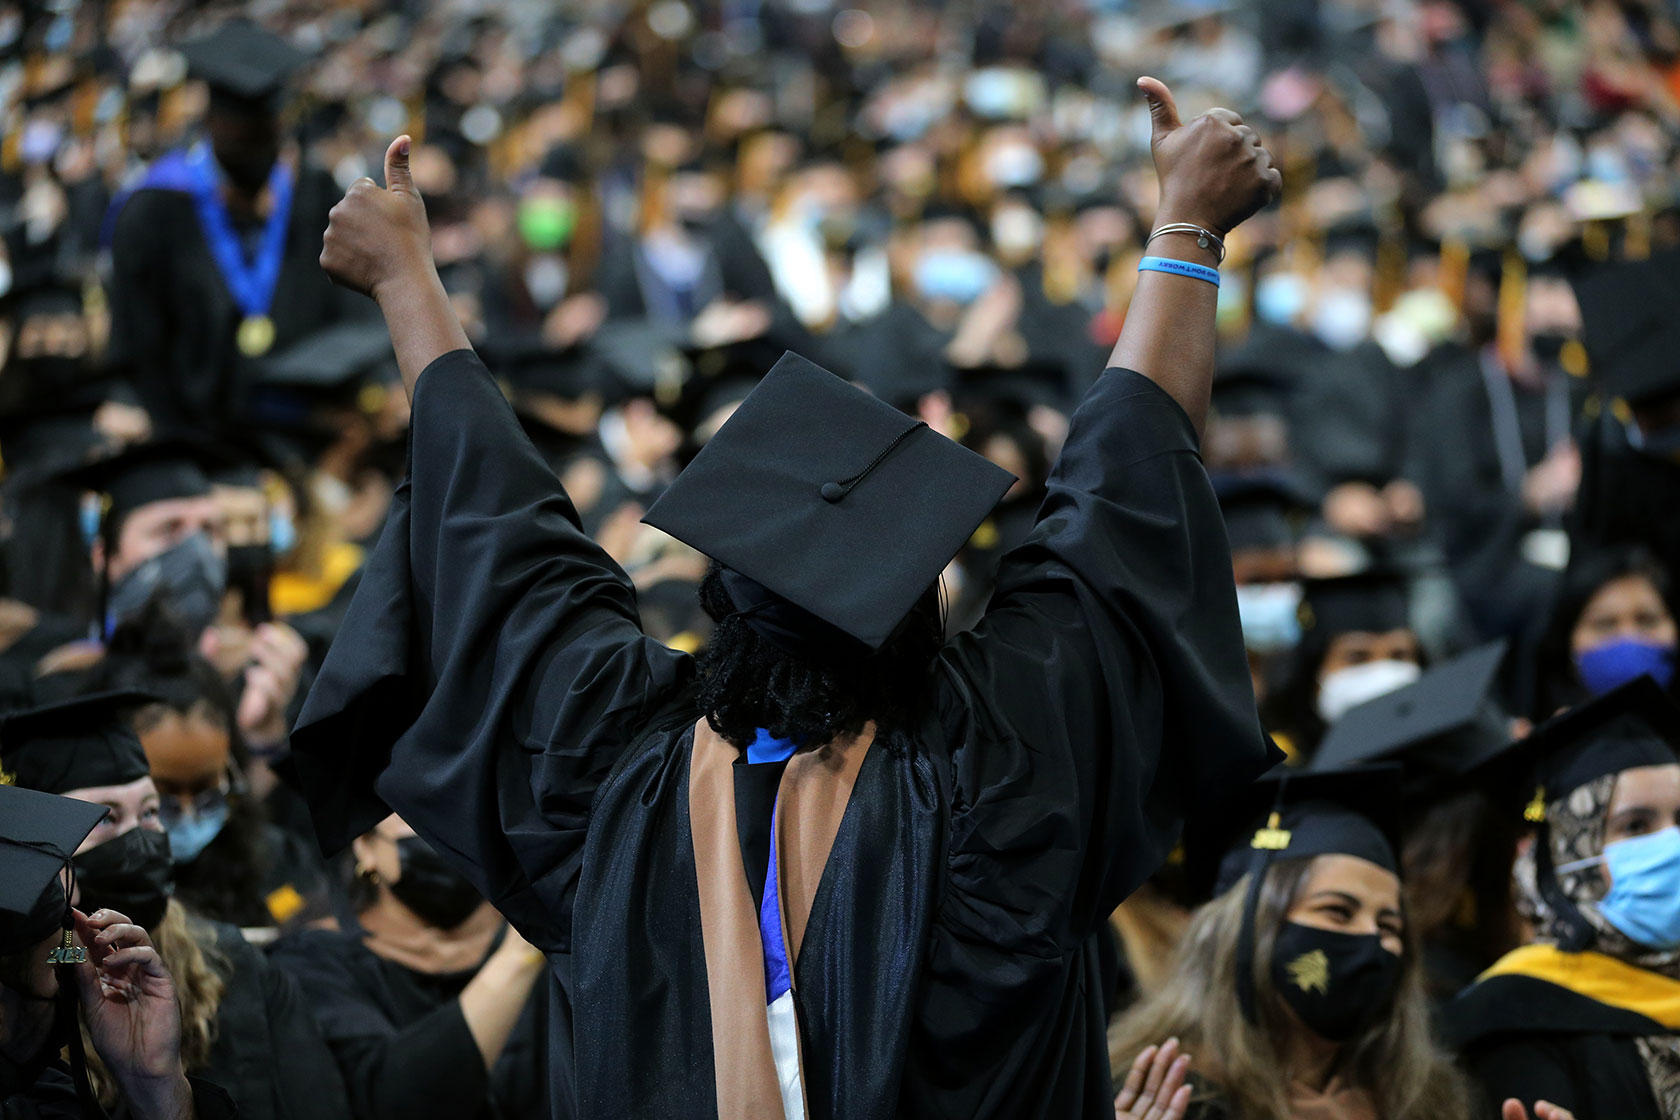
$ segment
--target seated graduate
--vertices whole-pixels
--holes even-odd
[[[1328,728],[1354,707],[1416,681],[1427,658],[1412,623],[1406,583],[1398,574],[1376,569],[1354,574],[1304,581],[1298,618],[1301,636],[1286,662],[1281,686],[1267,698],[1268,725],[1288,735],[1298,756],[1311,758]]]
[[[1637,544],[1576,548],[1562,579],[1546,631],[1536,652],[1538,679],[1535,718],[1546,719],[1565,707],[1604,694],[1642,674],[1648,674],[1674,697],[1680,690],[1676,677],[1677,607],[1672,578],[1651,553]]]
[[[1530,855],[1519,859],[1517,879],[1533,918],[1539,941],[1508,953],[1445,1010],[1445,1028],[1487,1098],[1541,1095],[1587,1117],[1641,1118],[1676,1115],[1680,1108],[1680,829],[1680,712],[1649,677],[1644,677],[1553,719],[1526,739],[1511,786],[1535,791],[1525,814],[1537,829]]]
[[[1497,641],[1440,663],[1415,682],[1351,709],[1330,730],[1309,768],[1319,773],[1375,762],[1399,763],[1404,770],[1388,794],[1400,819],[1400,852],[1408,926],[1419,949],[1427,994],[1437,1009],[1526,936],[1514,904],[1510,875],[1520,831],[1502,804],[1495,765],[1513,749],[1509,720],[1493,699],[1508,644]]]
[[[1464,1085],[1431,1037],[1416,944],[1405,917],[1390,797],[1399,770],[1390,766],[1324,774],[1277,770],[1253,786],[1251,812],[1193,823],[1188,858],[1215,894],[1190,920],[1172,975],[1162,989],[1127,1013],[1111,1030],[1110,1052],[1115,1071],[1130,1070],[1114,1106],[1121,1120],[1158,1116],[1274,1120],[1289,1118],[1450,1120],[1468,1115]]]
[[[270,953],[274,962],[295,977],[349,1087],[353,1114],[362,1120],[435,1116],[457,1118],[535,1117],[547,1114],[549,1083],[542,1037],[541,995],[532,995],[546,969],[543,955],[512,931],[465,878],[451,868],[399,818],[392,816],[353,843],[356,869],[349,897],[359,929],[309,930],[281,938]]]
[[[130,714],[153,698],[134,692],[107,692],[9,714],[0,723],[0,768],[19,787],[60,795],[100,807],[106,814],[73,852],[76,904],[85,911],[118,911],[147,932],[162,964],[172,977],[180,1011],[179,1058],[188,1072],[229,1091],[242,1116],[287,1120],[348,1120],[350,1112],[343,1084],[293,980],[274,967],[230,925],[205,920],[174,897],[176,871],[142,740],[130,726]],[[97,1058],[89,1058],[90,1081],[104,1108],[119,1107],[119,1072]]]
[[[0,782],[0,1117],[4,1120],[58,1120],[101,1115],[89,1083],[79,1022],[85,1022],[90,1042],[121,1090],[128,1120],[227,1120],[237,1114],[225,1091],[185,1075],[182,1066],[180,1017],[174,981],[143,929],[115,910],[100,910],[87,917],[70,906],[75,881],[70,856],[107,815],[108,808]],[[68,1047],[69,1062],[60,1059],[61,1047]]]
[[[1010,485],[1008,473],[798,356],[783,357],[649,513],[648,521],[718,561],[701,592],[718,632],[701,664],[643,635],[631,582],[592,540],[460,330],[430,261],[424,208],[408,176],[406,136],[387,151],[387,190],[360,181],[335,210],[321,257],[329,273],[380,302],[413,400],[413,476],[403,489],[293,736],[294,755],[325,849],[340,848],[395,810],[546,955],[579,1011],[572,1030],[553,1023],[553,1064],[573,1069],[578,1116],[1093,1117],[1112,1107],[1094,937],[1115,905],[1166,857],[1187,808],[1227,799],[1269,761],[1244,662],[1227,542],[1196,444],[1211,379],[1218,237],[1262,206],[1279,184],[1256,134],[1226,110],[1180,124],[1166,87],[1147,79],[1163,201],[1158,217],[1200,229],[1157,236],[1112,363],[1075,415],[1036,528],[1001,565],[997,595],[975,629],[942,644],[937,577]]]

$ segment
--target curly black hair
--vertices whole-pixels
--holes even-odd
[[[712,729],[742,750],[754,741],[758,729],[798,743],[820,744],[860,732],[872,720],[883,735],[908,727],[916,716],[935,657],[944,641],[943,611],[938,583],[927,590],[887,642],[874,653],[860,645],[855,651],[820,660],[791,654],[755,632],[738,612],[723,584],[722,565],[712,562],[699,588],[701,605],[717,626],[700,659],[699,703]]]

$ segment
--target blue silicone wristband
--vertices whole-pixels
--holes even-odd
[[[1206,281],[1218,289],[1220,285],[1220,274],[1215,268],[1175,259],[1149,256],[1143,258],[1138,265],[1138,271],[1152,271],[1173,274]]]

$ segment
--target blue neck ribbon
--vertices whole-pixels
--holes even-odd
[[[272,206],[253,259],[248,261],[220,193],[220,175],[207,144],[200,143],[188,152],[185,163],[191,178],[190,192],[209,249],[232,297],[245,316],[267,315],[272,306],[283,259],[296,178],[292,168],[283,161],[276,161],[267,185],[272,197]]]

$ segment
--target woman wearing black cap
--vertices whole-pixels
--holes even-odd
[[[1093,937],[1116,904],[1164,858],[1187,805],[1215,803],[1267,762],[1241,643],[1227,543],[1196,445],[1211,380],[1219,237],[1263,205],[1280,181],[1255,133],[1226,110],[1181,125],[1166,87],[1146,79],[1162,193],[1157,232],[1112,363],[1075,416],[1032,537],[1003,562],[992,606],[975,630],[941,646],[937,578],[1011,483],[1007,473],[796,355],[784,356],[659,501],[647,520],[719,562],[705,593],[722,635],[700,665],[642,634],[630,581],[578,528],[575,514],[466,342],[429,259],[425,213],[408,173],[406,136],[387,152],[388,191],[358,182],[335,211],[321,259],[337,280],[378,299],[414,401],[412,474],[292,740],[325,847],[339,848],[395,809],[547,955],[580,1011],[569,1037],[555,1030],[556,1062],[573,1070],[579,1116],[1096,1117],[1112,1107]]]
[[[1291,776],[1259,786],[1271,806],[1218,861],[1217,895],[1194,915],[1185,934],[1174,973],[1161,990],[1114,1025],[1110,1052],[1115,1071],[1130,1070],[1115,1107],[1120,1118],[1164,1115],[1277,1120],[1450,1120],[1468,1115],[1462,1084],[1430,1036],[1418,954],[1404,917],[1398,861],[1386,830],[1351,805],[1379,806],[1397,771]]]
[[[223,1090],[187,1077],[182,1067],[180,1021],[174,981],[144,930],[113,909],[86,915],[71,909],[62,879],[71,854],[104,817],[103,807],[0,783],[0,1117],[4,1120],[90,1120],[101,1115],[88,1087],[76,1011],[78,1003],[93,1047],[122,1090],[129,1120],[219,1120],[235,1116],[234,1104]],[[60,1048],[68,1044],[73,1061],[67,1066],[60,1058]]]
[[[242,1116],[278,1120],[331,1120],[351,1115],[341,1082],[294,983],[245,942],[236,927],[202,921],[174,899],[169,841],[158,813],[159,799],[139,737],[128,727],[128,713],[151,698],[140,693],[99,694],[8,715],[0,724],[0,777],[21,787],[57,794],[100,807],[104,816],[74,851],[72,860],[78,906],[120,911],[145,931],[171,976],[180,1014],[178,1040],[181,1062],[190,1072],[230,1091]],[[106,1107],[120,1105],[121,1075],[98,1061],[89,1061],[93,1087]]]
[[[1532,849],[1518,861],[1517,877],[1538,941],[1508,953],[1445,1010],[1443,1023],[1489,1100],[1537,1094],[1569,1107],[1581,1116],[1634,1119],[1680,1115],[1680,759],[1680,712],[1647,677],[1543,724],[1520,749],[1530,779],[1512,781],[1534,792],[1525,815],[1537,830]]]

